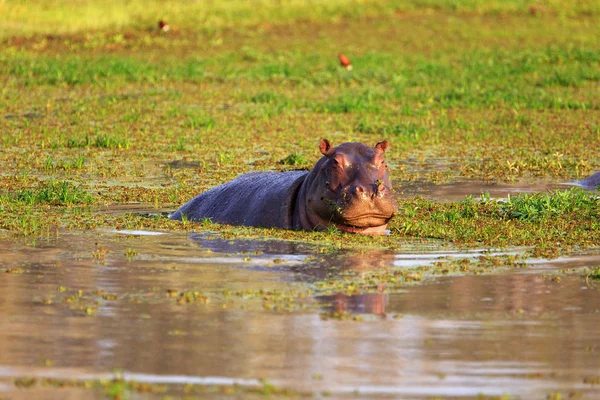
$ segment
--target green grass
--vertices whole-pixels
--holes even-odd
[[[539,221],[546,221],[550,219],[568,216],[575,214],[584,214],[577,216],[582,219],[590,218],[594,219],[600,217],[600,200],[595,196],[581,190],[571,189],[572,190],[556,191],[550,194],[544,193],[540,193],[515,197],[510,197],[500,206],[499,213],[505,218],[532,222]]]
[[[7,76],[12,87],[48,85],[64,86],[81,85],[94,85],[113,87],[130,83],[150,84],[173,82],[217,84],[224,81],[242,85],[248,82],[302,87],[318,85],[329,85],[331,94],[323,101],[308,100],[305,96],[295,96],[290,99],[281,94],[275,95],[271,92],[261,92],[250,98],[253,103],[263,105],[277,115],[284,111],[310,108],[319,113],[364,113],[389,115],[397,113],[398,104],[408,114],[432,110],[463,108],[487,109],[496,108],[509,108],[541,111],[551,109],[580,110],[599,110],[599,99],[591,93],[600,81],[600,52],[583,47],[562,49],[546,48],[508,53],[503,50],[471,51],[459,58],[449,55],[440,60],[423,62],[419,56],[408,56],[385,63],[385,68],[368,65],[379,63],[378,57],[368,54],[356,56],[357,70],[347,77],[336,68],[330,57],[316,56],[307,61],[301,53],[284,54],[287,63],[274,69],[266,68],[260,63],[247,64],[234,53],[220,55],[212,62],[200,62],[194,59],[185,59],[178,63],[162,61],[150,62],[120,55],[112,57],[62,56],[42,56],[21,51],[14,54],[8,51],[0,53],[0,75]]]
[[[66,181],[59,182],[52,180],[34,189],[25,189],[17,191],[15,198],[17,202],[27,205],[37,204],[66,205],[84,204],[92,202],[92,196],[78,186]]]
[[[599,15],[600,7],[595,0],[549,0],[532,2],[528,0],[390,0],[383,1],[331,0],[285,0],[278,2],[263,0],[240,0],[228,2],[183,2],[175,0],[162,1],[156,0],[132,0],[124,3],[118,0],[74,2],[63,0],[16,0],[0,2],[0,10],[9,31],[26,34],[37,32],[59,33],[105,29],[117,29],[125,27],[154,28],[159,19],[164,19],[176,29],[200,29],[211,32],[217,29],[232,27],[240,28],[261,24],[283,23],[288,24],[298,20],[308,20],[326,23],[344,18],[358,18],[434,9],[455,12],[467,12],[481,14],[516,14],[555,15],[566,17],[585,15]]]
[[[83,139],[69,138],[67,141],[67,147],[71,148],[94,147],[106,149],[115,148],[122,149],[120,148],[127,149],[130,147],[130,142],[127,138],[101,133],[96,133],[94,137],[86,135]]]
[[[401,202],[399,216],[390,226],[394,234],[411,237],[436,238],[463,244],[471,244],[478,243],[485,246],[535,246],[535,254],[553,256],[560,252],[576,247],[593,247],[599,245],[597,237],[600,229],[600,198],[580,189],[570,189],[551,192],[511,197],[506,200],[494,201],[485,196],[478,200],[467,198],[461,202],[441,204],[421,199]]]
[[[308,162],[305,156],[302,154],[294,152],[290,154],[286,157],[280,161],[281,164],[293,166],[305,166],[309,163]]]
[[[248,171],[308,168],[319,158],[318,140],[376,142],[387,138],[392,145],[386,155],[397,190],[420,181],[447,183],[466,180],[527,183],[572,181],[600,170],[600,160],[595,144],[600,142],[600,58],[598,8],[596,2],[548,1],[533,3],[519,0],[501,1],[285,1],[286,8],[267,1],[206,4],[134,0],[125,4],[114,2],[81,2],[65,8],[63,1],[0,2],[8,23],[0,39],[0,164],[1,227],[15,234],[48,234],[50,226],[89,230],[108,225],[162,229],[209,229],[203,225],[130,215],[100,216],[70,205],[148,203],[159,209],[174,209],[198,193]],[[473,201],[438,203],[419,198],[400,200],[400,215],[391,223],[392,237],[368,239],[343,235],[211,227],[224,235],[266,236],[362,246],[372,243],[395,248],[410,238],[441,239],[467,245],[504,246],[533,245],[540,254],[567,250],[577,245],[592,247],[598,244],[597,203],[584,193],[565,191],[511,198],[503,202]],[[353,71],[341,68],[336,57],[341,51],[352,59]],[[166,19],[174,29],[161,33],[155,26],[158,19]]]

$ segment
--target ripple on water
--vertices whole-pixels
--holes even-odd
[[[2,296],[0,340],[0,389],[10,397],[18,390],[10,382],[13,377],[36,376],[85,380],[115,377],[110,371],[121,367],[125,379],[148,383],[241,386],[263,385],[259,378],[278,386],[304,392],[328,391],[335,398],[364,398],[499,395],[505,394],[543,400],[551,392],[579,391],[589,398],[600,395],[600,387],[584,383],[584,377],[597,375],[600,328],[600,293],[578,276],[563,275],[559,282],[539,273],[552,267],[532,260],[528,273],[498,273],[493,275],[444,277],[396,291],[348,294],[347,290],[320,297],[309,292],[315,281],[344,281],[374,269],[422,265],[441,259],[512,255],[522,250],[461,250],[448,248],[410,249],[410,253],[396,254],[381,250],[324,254],[309,245],[290,242],[210,240],[200,235],[126,233],[68,233],[34,247],[0,240],[0,268],[19,266],[21,274],[2,274],[0,289]],[[600,259],[592,254],[556,260],[553,269],[599,265]],[[168,294],[194,290],[209,297],[211,301],[181,304]],[[238,290],[259,293],[301,293],[307,297],[300,302],[292,297],[234,295]],[[364,315],[362,323],[331,316]]]

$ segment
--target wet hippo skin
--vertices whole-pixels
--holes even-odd
[[[208,218],[215,222],[224,224],[311,230],[326,230],[332,226],[347,232],[369,234],[384,234],[388,223],[397,211],[386,162],[383,156],[388,147],[388,141],[382,141],[371,147],[361,143],[344,143],[334,147],[324,138],[318,147],[323,155],[310,171],[268,172],[254,172],[242,175],[231,181],[207,191],[195,197],[171,215],[171,219],[179,220],[183,218],[196,221]]]

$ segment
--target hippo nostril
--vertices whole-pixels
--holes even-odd
[[[354,197],[365,199],[370,199],[372,200],[379,196],[383,196],[383,192],[385,189],[383,184],[379,184],[375,183],[376,184],[357,185],[352,187],[349,191]]]
[[[371,198],[373,198],[378,195],[381,190],[383,189],[383,185],[373,184],[371,184]]]

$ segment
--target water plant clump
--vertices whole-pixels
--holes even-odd
[[[579,189],[572,189],[568,190],[557,190],[551,193],[539,193],[514,197],[509,196],[507,200],[501,203],[498,211],[501,216],[505,218],[532,222],[571,215],[581,219],[590,218],[594,219],[600,217],[600,200],[597,196]]]
[[[598,246],[600,200],[594,195],[579,189],[568,189],[547,193],[531,194],[500,201],[492,201],[483,197],[481,202],[471,198],[455,203],[438,203],[422,199],[407,200],[400,203],[399,216],[390,225],[393,235],[408,237],[438,238],[465,245],[502,246],[535,246],[538,250],[554,256],[575,246],[588,247]]]
[[[283,159],[278,162],[285,165],[296,166],[305,165],[307,164],[307,160],[304,155],[299,153],[293,152]]]
[[[600,267],[598,267],[591,269],[586,275],[586,279],[597,280],[595,281],[600,281]]]
[[[39,204],[64,205],[90,204],[93,200],[92,196],[79,186],[67,181],[58,181],[50,180],[48,183],[42,183],[39,187],[32,189],[23,189],[16,192],[15,196],[15,200],[26,205]]]

